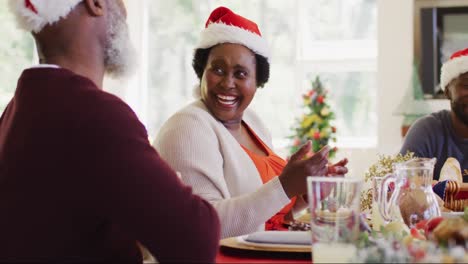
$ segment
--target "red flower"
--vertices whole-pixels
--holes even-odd
[[[339,149],[336,147],[334,147],[333,150],[335,152]]]
[[[336,127],[332,126],[331,128],[333,133],[336,133]]]
[[[314,90],[310,90],[306,95],[309,97],[310,97],[316,92]]]
[[[314,133],[314,139],[318,140],[319,138],[320,140],[320,131],[319,133],[318,131]]]
[[[324,102],[324,97],[321,95],[320,94],[317,98],[317,102],[321,104]]]

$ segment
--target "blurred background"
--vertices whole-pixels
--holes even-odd
[[[270,44],[272,52],[270,81],[258,92],[252,107],[260,114],[269,126],[273,135],[276,150],[285,157],[291,144],[292,127],[295,121],[303,113],[302,94],[311,87],[311,81],[318,75],[329,92],[329,104],[336,117],[333,124],[337,129],[337,142],[332,144],[339,148],[336,158],[349,157],[352,175],[362,177],[366,168],[378,159],[378,154],[396,154],[402,143],[401,127],[404,116],[395,114],[399,104],[408,94],[413,72],[415,2],[424,0],[218,0],[127,0],[128,18],[132,39],[139,52],[139,68],[136,75],[127,81],[106,80],[105,89],[119,96],[130,105],[145,125],[152,140],[165,120],[176,111],[193,100],[193,89],[198,82],[191,66],[193,49],[211,11],[215,8],[222,5],[258,23],[263,35]],[[4,109],[13,94],[18,76],[24,68],[37,63],[32,37],[16,28],[13,18],[8,12],[6,0],[0,0],[0,34],[2,38],[0,45],[0,111]],[[429,111],[434,111],[448,107],[447,100],[426,100]]]

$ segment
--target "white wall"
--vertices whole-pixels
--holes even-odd
[[[392,155],[398,153],[403,141],[401,134],[401,125],[403,120],[403,116],[397,116],[393,114],[406,92],[411,82],[412,75],[413,55],[413,0],[378,0],[378,74],[377,72],[378,84],[378,146],[374,149],[344,149],[338,152],[338,157],[346,157],[350,159],[349,168],[352,176],[362,177],[369,166],[376,162],[379,154]],[[449,105],[447,100],[433,100],[428,102],[432,111],[437,111],[441,109],[448,109]]]
[[[337,158],[347,157],[350,162],[348,166],[350,170],[350,176],[363,177],[368,167],[377,161],[379,154],[394,154],[398,152],[402,143],[401,130],[402,117],[393,115],[393,113],[404,95],[410,83],[412,69],[413,51],[413,7],[412,0],[378,0],[378,71],[377,76],[378,82],[378,110],[378,144],[377,148],[365,149],[343,149],[338,152]],[[364,125],[361,129],[366,129]]]
[[[392,114],[404,95],[410,84],[412,75],[413,55],[413,38],[414,34],[413,27],[413,0],[378,0],[378,93],[379,97],[378,112],[379,117],[378,142],[378,152],[384,154],[394,154],[398,151],[402,143],[400,128],[402,120],[402,116],[395,116]],[[443,109],[449,109],[449,104],[448,100],[432,100],[428,102],[432,111],[437,111]]]
[[[413,0],[378,0],[378,99],[379,97],[378,110],[379,123],[378,132],[378,152],[384,154],[393,154],[398,152],[402,142],[400,126],[403,118],[400,116],[394,116],[393,113],[404,95],[410,84],[410,80],[412,73],[413,51]]]

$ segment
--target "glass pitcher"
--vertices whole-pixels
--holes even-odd
[[[393,183],[394,188],[389,200],[387,195],[379,195],[379,210],[382,216],[385,221],[403,221],[407,226],[411,228],[419,222],[423,220],[427,220],[434,217],[440,216],[441,212],[437,200],[436,195],[433,191],[432,186],[433,172],[436,159],[422,158],[415,158],[408,161],[394,164],[393,167],[394,171],[393,174],[388,174],[382,181],[380,193],[384,194],[388,193],[390,184]]]

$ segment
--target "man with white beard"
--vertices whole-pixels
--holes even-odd
[[[160,262],[213,262],[217,251],[219,236],[219,220],[211,205],[192,193],[191,189],[182,185],[175,173],[159,156],[149,143],[146,130],[129,107],[118,98],[101,90],[105,72],[118,77],[132,70],[131,61],[133,57],[125,20],[126,12],[122,0],[9,0],[11,8],[21,26],[32,33],[36,41],[41,64],[25,70],[20,76],[15,94],[0,119],[0,263],[22,262],[63,263],[71,262],[142,263],[142,257],[136,242],[143,244]]]

